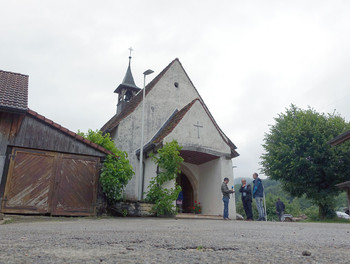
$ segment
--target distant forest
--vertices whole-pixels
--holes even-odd
[[[277,221],[278,219],[275,208],[275,204],[278,198],[284,203],[286,208],[285,212],[294,216],[299,216],[305,214],[309,218],[314,219],[318,219],[318,207],[314,205],[307,199],[303,197],[299,198],[291,197],[288,193],[283,190],[280,182],[267,179],[262,179],[264,187],[266,203],[268,220],[271,221]],[[237,212],[245,217],[243,206],[241,199],[241,194],[239,190],[241,186],[241,178],[236,178],[234,182],[235,195],[236,201],[236,208]],[[336,211],[344,211],[344,208],[348,206],[347,201],[346,192],[340,192],[336,200]],[[256,208],[254,200],[253,203],[253,209],[254,219],[256,219],[258,214]],[[253,188],[252,178],[246,178],[248,184],[252,184],[251,185],[252,190]]]

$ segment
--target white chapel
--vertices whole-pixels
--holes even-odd
[[[164,144],[175,139],[182,148],[180,153],[184,161],[181,167],[181,172],[176,181],[182,187],[184,198],[183,205],[184,213],[189,212],[195,201],[200,202],[203,215],[223,215],[223,207],[221,185],[224,178],[228,177],[233,186],[232,159],[239,155],[236,151],[236,147],[219,127],[178,59],[174,60],[147,85],[145,89],[144,116],[143,161],[142,172],[140,172],[140,158],[143,103],[143,91],[135,85],[130,66],[131,57],[129,57],[129,65],[124,79],[114,92],[118,94],[118,101],[116,114],[100,129],[110,134],[118,149],[126,151],[135,174],[126,187],[126,198],[132,200],[143,200],[150,180],[157,172],[157,167],[148,154]],[[230,201],[230,217],[235,219],[235,199],[233,195]]]

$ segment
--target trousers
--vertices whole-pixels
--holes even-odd
[[[229,198],[227,197],[223,197],[223,199],[222,199],[224,203],[224,208],[223,215],[224,219],[229,217],[229,211],[228,207],[229,203]]]
[[[242,200],[243,204],[244,210],[246,214],[247,219],[253,220],[252,205],[251,206],[252,202],[253,201],[244,199]]]
[[[259,215],[259,220],[265,218],[265,214],[263,204],[263,197],[255,197],[256,205]]]

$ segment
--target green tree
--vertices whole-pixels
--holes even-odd
[[[176,214],[176,207],[174,206],[174,202],[177,198],[180,191],[181,191],[181,187],[176,184],[175,180],[177,176],[180,172],[180,166],[183,161],[180,155],[181,148],[175,140],[165,144],[162,148],[158,150],[158,155],[152,155],[152,158],[155,162],[159,168],[159,172],[156,176],[152,178],[148,187],[149,189],[146,197],[146,201],[154,203],[153,210],[156,214],[158,216],[164,215],[168,216]],[[165,184],[170,182],[174,181],[175,185],[174,188],[166,188]]]
[[[335,197],[340,191],[334,185],[349,178],[350,174],[350,147],[349,142],[340,146],[332,147],[327,143],[336,136],[350,129],[349,125],[343,118],[336,114],[321,114],[316,112],[312,109],[303,110],[291,104],[290,109],[286,109],[286,113],[279,114],[269,132],[265,136],[263,146],[266,152],[261,156],[262,160],[263,172],[272,179],[280,181],[284,190],[285,190],[293,197],[301,197],[304,195],[319,207],[319,214],[320,218],[331,217],[334,215]]]
[[[114,153],[114,155],[107,155],[103,163],[99,180],[101,184],[103,191],[106,195],[111,201],[116,201],[122,198],[125,187],[134,174],[132,167],[128,159],[127,153],[116,148],[114,143],[111,139],[109,133],[104,134],[100,131],[94,131],[89,129],[87,133],[84,133],[78,130],[78,134]]]

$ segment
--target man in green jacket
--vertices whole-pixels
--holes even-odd
[[[222,184],[221,189],[223,196],[222,201],[223,199],[224,205],[224,209],[223,216],[224,220],[229,220],[229,212],[228,208],[230,196],[230,194],[234,193],[233,187],[230,191],[227,185],[229,183],[229,179],[226,177],[225,179],[224,177],[224,182]]]

